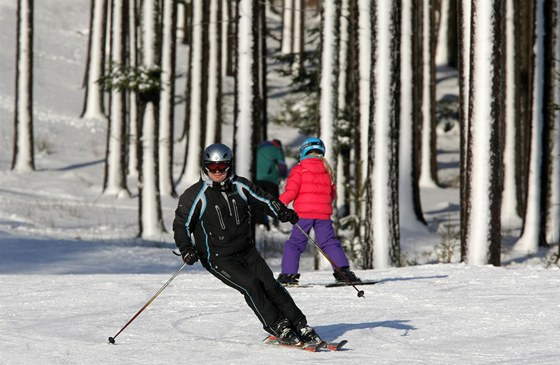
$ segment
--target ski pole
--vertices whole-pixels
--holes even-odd
[[[364,297],[364,292],[363,290],[359,290],[350,280],[337,264],[330,258],[318,244],[318,243],[308,235],[298,223],[294,223],[304,235],[309,240],[313,243],[316,248],[330,263],[335,269],[335,271],[339,272],[344,278],[348,285],[351,285],[357,292],[357,296],[360,297]]]
[[[140,315],[142,311],[146,309],[155,299],[171,282],[180,272],[186,265],[186,263],[184,263],[173,275],[161,288],[131,319],[124,325],[117,334],[112,337],[108,337],[108,342],[112,344],[115,344],[115,339],[120,333],[124,331],[125,328]]]

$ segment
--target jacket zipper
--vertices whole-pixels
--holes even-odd
[[[236,222],[238,226],[240,224],[240,220],[238,211],[236,201],[234,200],[232,200],[234,213]]]
[[[215,205],[215,209],[217,213],[220,224],[220,225],[224,230],[226,229],[223,217],[221,213],[221,211],[218,205]]]

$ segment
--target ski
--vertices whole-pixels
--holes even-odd
[[[323,341],[325,344],[325,349],[327,349],[333,351],[338,351],[342,349],[348,342],[347,340],[343,340],[338,342],[333,342]]]
[[[366,280],[366,281],[346,283],[347,282],[340,282],[326,283],[328,284],[322,283],[312,283],[290,284],[281,284],[286,288],[307,288],[316,287],[320,286],[328,288],[347,286],[356,285],[356,286],[361,285],[372,285],[380,282],[376,280]]]
[[[309,288],[317,285],[311,284],[281,284],[286,288]]]
[[[266,344],[298,349],[307,351],[312,352],[317,352],[326,347],[326,342],[316,343],[302,343],[294,345],[287,344],[281,343],[275,336],[269,335],[263,342]]]
[[[328,288],[337,287],[355,285],[371,285],[379,283],[379,281],[375,280],[365,280],[367,281],[355,282],[348,283],[346,282],[337,282],[326,284],[325,287]]]

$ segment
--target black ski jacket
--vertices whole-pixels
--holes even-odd
[[[209,260],[213,257],[230,255],[244,251],[255,245],[252,239],[252,228],[250,208],[253,205],[261,205],[269,215],[276,217],[281,209],[286,209],[285,205],[247,179],[239,176],[233,175],[220,184],[211,181],[207,176],[203,176],[199,181],[187,189],[180,197],[173,224],[175,242],[181,253],[192,243],[192,236],[200,258],[204,260]]]

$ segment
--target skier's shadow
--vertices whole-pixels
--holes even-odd
[[[402,336],[407,336],[409,332],[417,329],[417,328],[407,323],[411,321],[407,320],[389,320],[387,321],[361,323],[341,323],[315,327],[318,333],[320,333],[325,340],[334,340],[342,338],[345,333],[353,330],[364,329],[370,329],[378,327],[384,327],[403,331]]]

